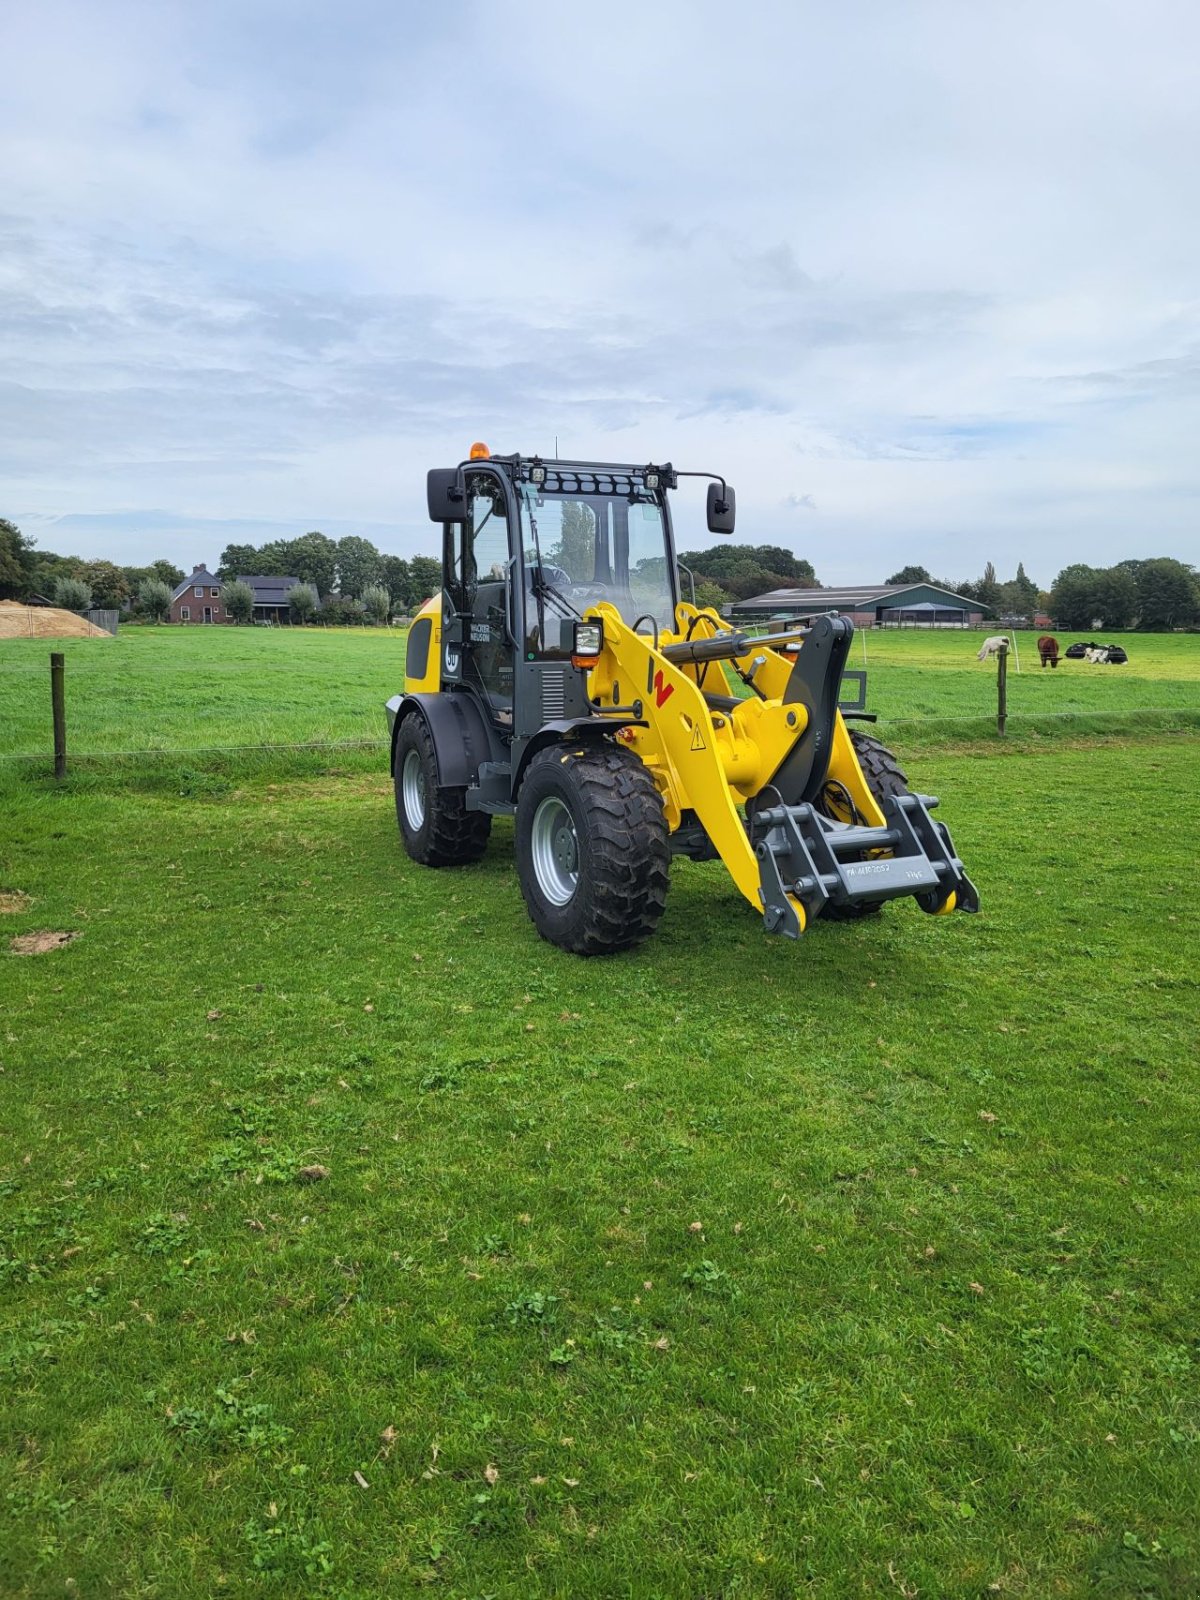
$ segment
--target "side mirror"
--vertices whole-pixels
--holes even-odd
[[[708,530],[713,533],[732,534],[734,530],[736,501],[735,492],[732,487],[713,482],[708,485],[707,498],[707,522]]]
[[[467,514],[467,503],[464,484],[458,468],[428,470],[427,476],[427,501],[430,520],[435,523],[463,522]]]

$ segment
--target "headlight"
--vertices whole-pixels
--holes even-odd
[[[580,621],[575,624],[574,631],[573,657],[597,659],[603,649],[603,625],[600,620],[594,621]]]

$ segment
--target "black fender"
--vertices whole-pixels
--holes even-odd
[[[623,726],[648,726],[646,722],[630,718],[585,716],[548,722],[529,740],[523,751],[513,776],[511,793],[514,799],[529,763],[541,750],[553,744],[585,740],[600,741],[611,738],[616,729]]]
[[[464,788],[476,783],[480,764],[493,759],[492,744],[484,714],[472,695],[465,692],[415,693],[398,698],[398,705],[390,701],[387,708],[392,725],[390,766],[394,772],[396,744],[402,724],[408,716],[419,715],[424,719],[433,742],[438,771],[439,786],[445,788]]]

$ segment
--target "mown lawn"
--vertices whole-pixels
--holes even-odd
[[[83,937],[52,955],[0,955],[0,1592],[6,1595],[653,1596],[1193,1596],[1200,1591],[1197,1084],[1196,738],[1179,736],[982,758],[935,750],[909,763],[914,782],[936,793],[984,899],[980,917],[928,918],[904,905],[867,924],[817,926],[799,945],[767,939],[717,867],[678,863],[660,936],[629,957],[586,963],[538,942],[520,904],[506,823],[479,868],[424,873],[400,854],[386,781],[366,772],[133,794],[117,785],[14,783],[1,796],[0,887],[31,896],[3,931],[78,930]],[[363,635],[337,658],[372,714],[391,681],[386,641]]]

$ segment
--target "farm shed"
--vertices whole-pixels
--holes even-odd
[[[980,627],[988,607],[939,586],[924,582],[902,586],[888,585],[852,585],[817,589],[783,588],[733,603],[727,613],[733,621],[767,623],[787,619],[803,620],[832,610],[851,618],[858,627],[922,624],[928,626]]]

